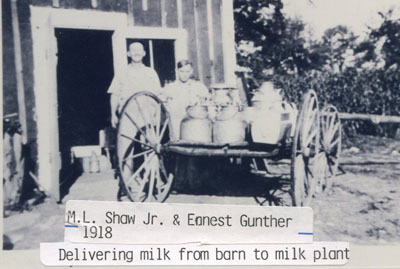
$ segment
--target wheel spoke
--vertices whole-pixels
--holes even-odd
[[[134,155],[126,158],[122,160],[122,162],[126,162],[127,160],[131,160],[147,154],[153,151],[152,149],[145,151]]]
[[[135,98],[135,103],[137,104],[139,111],[140,114],[142,118],[145,123],[145,127],[150,126],[150,128],[146,128],[146,130],[149,130],[149,138],[151,138],[155,143],[156,139],[155,140],[156,136],[153,126],[151,120],[148,119],[143,112],[142,107],[138,100],[138,98]]]
[[[329,148],[331,151],[333,147],[334,148],[341,140],[339,136],[334,142],[330,143],[330,146]]]
[[[155,127],[156,129],[156,136],[158,137],[160,133],[159,134],[160,129],[161,119],[161,105],[157,105],[156,113],[155,117],[156,123]]]
[[[126,115],[131,122],[137,129],[147,141],[147,142],[151,144],[151,142],[147,136],[148,135],[144,132],[143,131],[132,118],[133,117],[128,116],[130,115],[125,112],[124,114]]]
[[[340,124],[337,122],[331,126],[330,127],[329,132],[327,133],[330,133],[333,137],[334,133],[335,135],[339,129]]]
[[[120,134],[120,136],[126,138],[130,140],[141,144],[147,147],[152,148],[152,146],[141,141],[135,138],[128,136],[124,134]]]
[[[158,138],[159,141],[157,142],[161,142],[161,141],[163,137],[167,127],[168,127],[169,122],[169,118],[168,117],[165,121],[160,134]]]
[[[154,156],[155,154],[154,152],[149,154],[147,159],[145,158],[144,162],[141,164],[139,168],[135,171],[133,175],[131,175],[127,182],[130,182],[131,180],[136,178],[138,174],[142,171],[151,160]]]
[[[127,166],[132,174],[133,171],[133,167],[131,166],[127,163],[123,163],[122,166],[123,166],[122,169],[126,166]]]
[[[314,130],[313,128],[311,132],[307,138],[305,143],[304,144],[305,147],[307,147],[311,144],[312,140],[316,137],[318,133],[318,129],[316,127]]]
[[[150,182],[148,192],[148,202],[151,202],[153,197],[154,182],[155,178],[155,161],[151,162],[150,173]]]
[[[168,182],[169,176],[166,169],[164,165],[164,161],[162,155],[160,155],[159,159],[160,157],[159,167],[161,171],[165,178],[166,182]]]

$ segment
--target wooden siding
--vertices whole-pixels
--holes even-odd
[[[97,5],[98,3],[97,9],[103,11],[109,11],[122,12],[126,12],[127,8],[127,0],[97,0]]]
[[[147,10],[143,10],[143,0],[138,0],[97,0],[97,6],[93,7],[92,0],[17,0],[23,64],[23,76],[27,116],[27,130],[29,149],[32,154],[33,161],[37,163],[37,130],[35,110],[35,93],[33,71],[33,55],[30,6],[38,6],[58,9],[103,11],[108,12],[120,12],[132,15],[132,26],[179,28],[180,23],[178,19],[182,13],[182,26],[188,33],[187,45],[188,51],[188,58],[193,62],[195,73],[208,87],[212,82],[224,82],[224,49],[222,35],[222,2],[227,0],[147,0]],[[13,56],[15,51],[11,25],[11,15],[9,1],[4,1],[2,10],[3,34],[3,109],[3,113],[13,113],[18,111],[14,60]],[[208,13],[211,9],[211,20]],[[207,3],[213,6],[207,8]],[[208,33],[209,29],[212,29],[212,33]],[[208,23],[212,21],[212,27]],[[54,7],[55,3],[59,7]]]
[[[168,27],[177,28],[178,26],[178,17],[177,4],[177,0],[165,0],[166,12],[166,26]]]
[[[20,33],[23,67],[22,73],[24,82],[25,98],[27,126],[27,143],[30,144],[31,157],[36,161],[37,146],[35,142],[37,133],[36,125],[35,112],[36,111],[35,104],[35,95],[33,85],[34,87],[33,68],[33,60],[32,41],[30,21],[30,16],[29,1],[17,1],[18,16]]]
[[[222,31],[221,14],[221,10],[222,0],[211,0],[212,4],[211,11],[212,9],[213,27],[214,52],[214,63],[213,61],[214,79],[217,84],[218,83],[224,82],[224,65],[223,46]]]
[[[195,25],[194,8],[194,4],[193,0],[183,0],[182,2],[183,28],[187,30],[188,34],[188,53],[189,61],[190,59],[193,63],[194,70],[194,74],[196,77],[200,77],[199,65],[198,52],[197,54],[198,48],[196,37],[196,30],[194,26]]]
[[[133,1],[133,7],[134,25],[137,26],[142,26],[161,27],[162,23],[161,22],[161,1],[159,0],[147,0],[147,10],[144,10],[143,3],[143,1],[139,0],[140,1],[136,0],[137,1]]]
[[[198,48],[197,52],[199,59],[201,71],[201,80],[205,85],[209,86],[211,83],[211,65],[209,51],[208,23],[207,22],[207,0],[195,0],[195,7],[196,19],[195,24],[196,32],[198,43]]]
[[[14,56],[14,45],[12,28],[11,19],[11,10],[10,1],[4,1],[2,7],[2,31],[3,33],[2,38],[3,52],[2,50],[3,62],[3,68],[2,72],[3,76],[3,115],[14,113],[18,113],[18,109],[17,98],[15,65]]]

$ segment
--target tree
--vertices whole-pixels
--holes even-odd
[[[370,28],[370,32],[368,38],[362,42],[356,47],[355,52],[359,55],[357,65],[360,67],[364,67],[368,64],[374,68],[384,68],[382,69],[396,68],[400,67],[400,19],[392,19],[393,10],[390,10],[385,13],[380,12],[377,14],[382,18],[382,22],[378,28]]]
[[[306,40],[304,37],[304,30],[305,26],[302,21],[285,18],[282,12],[283,5],[281,0],[234,0],[234,9],[237,51],[237,59],[240,66],[245,67],[251,71],[251,75],[258,81],[269,79],[272,74],[284,74],[303,73],[315,67],[317,57],[312,58],[311,56],[315,56],[310,53],[306,47]]]
[[[326,30],[322,38],[321,51],[324,55],[327,61],[327,63],[331,71],[335,71],[342,72],[345,66],[346,61],[353,55],[353,50],[356,44],[355,42],[357,38],[346,26],[342,25],[337,26]]]

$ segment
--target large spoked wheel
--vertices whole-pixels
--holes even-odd
[[[319,188],[323,190],[329,189],[332,183],[332,178],[337,174],[338,170],[339,162],[339,158],[341,151],[341,143],[342,138],[340,117],[337,110],[334,106],[330,105],[322,109],[320,118],[321,124],[321,135],[320,139],[321,147],[321,151],[316,157],[317,161],[315,162],[317,163],[316,167],[318,176],[320,179],[320,184]]]
[[[119,174],[122,180],[127,195],[130,200],[136,202],[163,202],[167,197],[170,191],[173,179],[173,174],[169,172],[166,163],[167,154],[162,152],[162,145],[169,141],[169,128],[170,118],[168,113],[161,101],[154,94],[147,92],[139,92],[130,97],[124,106],[120,114],[119,118],[117,138],[117,151]]]
[[[292,201],[294,206],[308,206],[315,191],[316,185],[316,180],[314,176],[315,156],[320,152],[320,123],[318,102],[316,94],[312,89],[303,96],[303,100],[300,112],[297,119],[295,133],[293,138],[291,162],[291,177]]]

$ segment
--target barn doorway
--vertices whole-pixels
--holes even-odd
[[[113,31],[55,28],[55,35],[57,39],[57,47],[58,55],[57,70],[59,142],[59,148],[61,157],[60,186],[61,198],[82,172],[77,163],[71,158],[71,147],[83,145],[99,145],[99,131],[110,125],[110,97],[107,91],[114,75],[112,43],[112,37]]]

